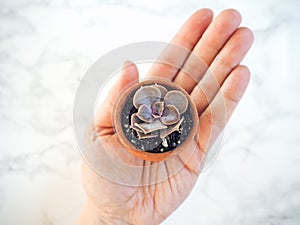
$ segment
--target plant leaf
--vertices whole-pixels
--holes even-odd
[[[168,91],[164,86],[156,84],[155,84],[151,86],[155,87],[159,89],[161,93],[161,97],[163,98],[166,94]]]
[[[145,122],[152,122],[154,119],[152,115],[152,111],[151,106],[146,105],[142,105],[138,108],[138,112],[136,114],[139,119]]]
[[[182,117],[178,123],[170,126],[166,129],[160,131],[160,138],[164,138],[166,137],[175,131],[179,131],[179,128],[184,119],[184,117]]]
[[[157,102],[153,104],[152,107],[152,116],[156,118],[160,118],[162,115],[164,108],[164,102]]]
[[[157,132],[153,133],[152,132],[148,134],[145,134],[141,132],[137,132],[139,140],[140,139],[146,139],[151,138],[158,137],[158,136]]]
[[[187,110],[188,106],[188,100],[186,96],[181,91],[173,90],[171,91],[169,91],[164,98],[165,104],[171,105],[175,106],[180,114],[184,113]]]
[[[171,105],[166,105],[162,117],[160,119],[163,124],[167,125],[171,125],[179,121],[180,119],[180,115],[178,111],[175,106]]]
[[[131,119],[131,123],[130,128],[131,128],[137,131],[138,132],[142,132],[142,130],[134,125],[136,124],[144,122],[138,118],[136,113],[134,113],[133,115],[132,113]]]
[[[137,109],[142,105],[151,105],[156,102],[160,100],[161,96],[161,94],[160,90],[153,85],[151,86],[144,86],[138,89],[135,94],[133,98],[133,104]]]
[[[148,134],[149,133],[157,130],[166,129],[167,127],[166,125],[162,124],[160,120],[158,119],[155,120],[151,123],[145,123],[137,124],[136,122],[135,126],[136,126],[142,130],[144,134]]]

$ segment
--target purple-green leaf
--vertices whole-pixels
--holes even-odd
[[[156,118],[160,118],[162,115],[164,108],[164,102],[157,102],[153,104],[152,107],[152,116]]]
[[[166,125],[170,125],[174,124],[180,120],[180,115],[178,111],[175,106],[171,105],[166,105],[162,117],[160,119],[162,123]]]
[[[185,112],[187,110],[188,106],[188,100],[186,96],[181,91],[173,90],[171,91],[169,91],[164,98],[164,101],[166,105],[171,105],[175,106],[179,113],[181,114]]]
[[[160,120],[158,119],[155,120],[151,123],[146,123],[136,124],[136,126],[142,130],[144,134],[148,134],[149,133],[157,130],[166,129],[167,127],[166,125],[162,124]]]
[[[144,86],[137,90],[133,98],[133,104],[137,109],[142,105],[149,105],[149,106],[156,102],[160,100],[161,96],[161,94],[160,90],[153,85],[151,86]]]
[[[147,105],[141,105],[139,108],[137,113],[136,114],[138,118],[145,122],[151,122],[155,119],[154,118],[152,115],[152,111],[151,106]]]

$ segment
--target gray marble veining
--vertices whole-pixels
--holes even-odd
[[[298,12],[300,5],[297,0],[281,1],[213,1],[148,1],[126,0],[101,1],[23,0],[16,1],[2,0],[0,4],[0,213],[0,224],[7,225],[29,224],[34,225],[68,225],[76,222],[85,198],[80,181],[80,155],[75,146],[72,127],[72,108],[76,89],[84,72],[101,55],[121,45],[137,41],[149,40],[168,41],[187,17],[198,8],[209,7],[218,12],[223,9],[232,7],[240,10],[244,17],[243,25],[253,28],[255,35],[255,44],[244,62],[252,70],[252,78],[250,86],[225,132],[225,138],[221,152],[209,169],[202,174],[193,192],[180,208],[162,224],[203,224],[210,225],[227,224],[234,225],[273,224],[295,225],[300,223],[300,130],[300,93],[299,86],[300,80],[299,51],[300,17]]]

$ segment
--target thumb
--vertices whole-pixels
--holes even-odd
[[[127,60],[127,61],[124,62],[121,74],[118,80],[115,85],[118,86],[115,88],[119,88],[119,90],[123,89],[127,86],[138,81],[139,77],[138,70],[135,64],[135,63],[132,62]],[[119,95],[119,93],[118,93],[116,97],[120,96]],[[114,97],[113,95],[112,97]]]
[[[103,103],[99,108],[94,116],[94,125],[99,129],[111,128],[113,127],[113,122],[112,117],[113,113],[114,105],[117,102],[118,98],[122,93],[121,91],[129,85],[138,82],[139,77],[138,72],[138,70],[136,66],[133,62],[129,61],[125,61],[123,65],[122,71],[117,80],[114,84],[110,90],[106,99]],[[112,129],[110,130],[113,131]]]

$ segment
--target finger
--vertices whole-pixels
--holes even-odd
[[[176,75],[175,82],[181,85],[187,92],[191,92],[194,87],[199,81],[202,77],[205,72],[208,68],[224,45],[231,36],[236,30],[239,26],[241,22],[241,16],[239,12],[233,9],[229,9],[220,13],[207,29],[195,47],[190,57],[186,61],[184,65],[182,70]]]
[[[112,118],[114,105],[118,99],[118,98],[122,92],[122,90],[126,88],[129,85],[138,81],[138,70],[135,64],[129,61],[126,61],[123,66],[120,76],[109,92],[107,98],[104,102],[102,106],[100,107],[95,115],[94,122],[96,127],[100,130],[104,128],[112,128],[113,126],[113,122]]]
[[[209,149],[225,126],[233,113],[236,107],[243,95],[246,89],[249,82],[250,77],[250,73],[249,69],[245,66],[240,65],[235,68],[228,77],[225,81],[218,93],[213,100],[200,117],[199,121],[201,130],[199,133],[199,145],[203,152]]]
[[[147,75],[149,77],[153,77],[158,76],[167,79],[172,80],[176,74],[178,70],[178,66],[180,67],[184,62],[210,23],[212,21],[213,13],[210,9],[200,9],[193,14],[184,24],[178,32],[171,41],[164,51],[163,51],[149,71]]]
[[[228,75],[243,59],[250,48],[253,42],[253,34],[251,30],[247,28],[239,28],[233,35],[223,48],[219,54],[217,58],[212,64],[209,70],[205,74],[205,75],[199,83],[194,89],[191,94],[192,99],[194,99],[199,115],[201,114],[212,100],[217,93],[220,87]]]

